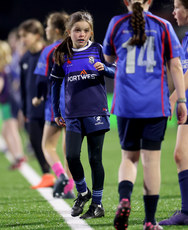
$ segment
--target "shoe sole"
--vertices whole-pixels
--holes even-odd
[[[114,226],[116,230],[127,230],[128,226],[128,220],[130,213],[130,208],[128,207],[123,207],[119,209],[118,210],[118,214],[116,214],[114,221]]]
[[[59,187],[61,188],[57,188],[59,189],[53,187],[53,197],[56,198],[65,198],[62,196],[66,196],[63,194],[65,186],[68,184],[68,180],[63,182],[65,183],[60,186]],[[59,192],[59,190],[61,190],[61,192]],[[56,191],[57,189],[58,191]]]
[[[105,215],[104,214],[99,216],[87,217],[85,218],[81,216],[80,219],[91,219],[104,217]]]

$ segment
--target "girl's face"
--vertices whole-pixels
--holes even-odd
[[[47,26],[45,30],[46,34],[46,37],[48,41],[53,41],[55,32],[55,30],[51,24],[50,18],[47,22]]]
[[[174,17],[177,21],[178,26],[188,25],[188,9],[185,8],[182,4],[180,0],[174,0],[174,8],[173,15]]]
[[[27,32],[23,30],[22,29],[19,33],[20,40],[24,47],[28,50],[29,50],[35,47],[35,46],[38,41],[40,36],[38,34],[34,34],[30,32]]]
[[[79,21],[74,24],[70,31],[68,31],[69,36],[70,36],[73,43],[73,48],[81,48],[87,45],[88,40],[89,40],[92,35],[93,32],[92,31],[89,23],[85,21]]]

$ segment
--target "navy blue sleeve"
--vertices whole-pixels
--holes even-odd
[[[58,79],[52,79],[51,92],[52,105],[54,114],[54,117],[61,117],[61,114],[59,106],[60,102],[60,92],[61,88],[62,80]]]
[[[61,114],[59,106],[60,102],[60,96],[61,86],[64,76],[64,72],[61,66],[60,66],[55,63],[54,64],[50,75],[51,85],[51,94],[52,104],[54,115],[54,117],[61,117]]]
[[[110,64],[105,62],[105,65],[103,62],[104,66],[104,71],[103,71],[105,76],[110,78],[114,79],[115,74],[116,66],[115,64]]]
[[[22,111],[24,116],[26,116],[26,86],[25,79],[22,66],[22,62],[20,62],[20,84],[21,98],[22,98],[21,103],[21,109]]]
[[[40,75],[36,75],[37,80],[36,78],[37,92],[37,96],[39,99],[42,95],[43,96],[45,100],[48,92],[48,77]]]
[[[54,63],[50,74],[50,79],[56,78],[57,79],[63,79],[64,77],[64,72],[62,66],[57,65],[59,64]]]

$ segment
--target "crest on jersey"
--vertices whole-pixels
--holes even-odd
[[[89,63],[94,64],[95,61],[93,56],[89,56]]]

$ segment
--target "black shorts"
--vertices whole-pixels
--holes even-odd
[[[137,151],[141,149],[154,150],[160,150],[161,148],[161,144],[164,139],[165,132],[167,124],[167,117],[151,118],[146,118],[132,119],[134,118],[128,119],[130,118],[117,117],[118,127],[120,142],[121,146],[123,150],[133,151]]]

